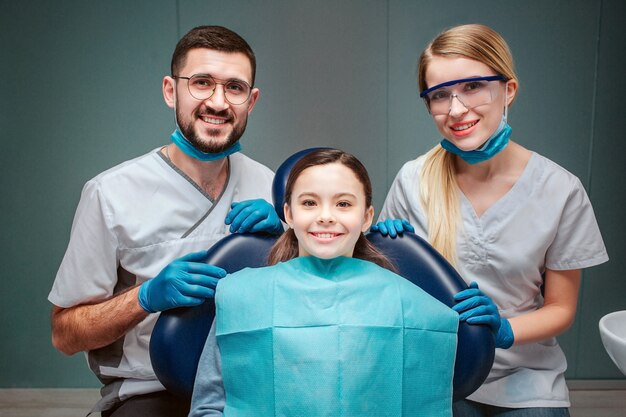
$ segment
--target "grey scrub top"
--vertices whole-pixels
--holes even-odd
[[[579,179],[558,165],[539,154],[533,153],[523,173],[511,189],[479,217],[466,197],[460,192],[462,224],[458,231],[457,241],[458,271],[467,283],[475,280],[482,290],[496,302],[503,317],[514,317],[540,308],[544,301],[541,294],[542,276],[546,268],[554,270],[582,269],[606,262],[608,257],[589,199]],[[554,337],[540,342],[514,346],[507,350],[497,349],[494,365],[486,381],[469,399],[479,402],[504,407],[569,407],[569,398],[564,376],[567,365],[565,357]],[[391,187],[378,220],[393,218],[406,218],[415,228],[417,234],[427,239],[427,221],[419,200],[419,179],[425,157],[405,163],[398,173]]]

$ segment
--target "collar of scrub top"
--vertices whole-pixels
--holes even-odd
[[[506,77],[502,75],[496,75],[494,76],[475,77],[453,80],[449,81],[439,84],[427,89],[420,92],[420,98],[424,98],[427,94],[437,89],[461,83],[475,81],[489,81],[502,80],[500,81],[506,80]]]

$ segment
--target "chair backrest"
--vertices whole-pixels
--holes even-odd
[[[161,313],[152,332],[150,343],[150,355],[153,368],[160,382],[170,391],[182,396],[191,397],[198,363],[215,314],[215,304],[213,299],[209,299],[197,307],[184,307],[168,310]],[[246,267],[258,267],[265,266],[269,250],[276,240],[275,236],[256,234],[232,234],[217,242],[210,250],[208,256],[207,263],[223,268],[231,274]]]
[[[215,314],[214,300],[208,300],[203,304],[196,307],[174,309],[162,312],[153,331],[150,344],[150,352],[153,368],[161,383],[170,391],[185,397],[191,397],[198,362]],[[367,235],[368,239],[395,263],[399,270],[399,274],[408,279],[448,306],[454,305],[453,295],[468,287],[452,266],[424,240],[411,233],[407,233],[395,239],[384,237],[377,233]],[[493,363],[495,348],[494,336],[487,327],[460,323],[453,385],[454,400],[464,398],[476,390],[486,378]],[[227,272],[232,273],[246,267],[265,266],[268,253],[276,238],[271,236],[251,234],[234,234],[226,237],[212,247],[208,254],[208,263],[224,268]],[[289,172],[297,160],[307,153],[318,148],[298,152],[286,160],[277,171],[273,191],[274,204],[282,219],[282,197]]]
[[[412,233],[406,233],[393,239],[383,236],[378,233],[371,233],[366,236],[377,248],[393,261],[399,270],[398,274],[409,280],[446,305],[451,306],[455,305],[454,295],[460,291],[467,288],[466,284],[456,271],[433,247],[420,237]],[[471,325],[463,322],[459,324],[453,386],[454,400],[463,399],[475,391],[485,380],[492,366],[495,353],[495,338],[487,325]]]

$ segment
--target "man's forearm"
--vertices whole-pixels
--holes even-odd
[[[120,338],[148,316],[138,303],[138,285],[107,300],[93,304],[85,304],[67,308],[53,307],[52,316],[52,344],[60,351],[69,355],[82,351],[92,350],[111,344]]]

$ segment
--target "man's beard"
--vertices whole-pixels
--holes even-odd
[[[238,125],[233,125],[233,130],[225,139],[224,143],[216,143],[213,141],[207,142],[200,139],[194,129],[193,121],[185,124],[181,122],[181,118],[177,109],[176,114],[177,122],[181,132],[184,136],[195,148],[204,153],[213,154],[222,152],[229,148],[238,141],[245,131],[247,123],[247,117]],[[227,111],[218,112],[206,111],[202,114],[220,117],[224,117],[231,120]],[[210,129],[207,136],[212,137],[221,133],[221,129]],[[195,113],[193,117],[198,117]]]

